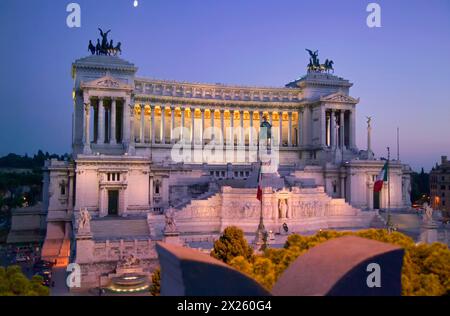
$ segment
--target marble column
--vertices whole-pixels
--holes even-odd
[[[117,143],[116,136],[116,99],[114,98],[112,99],[111,108],[111,117],[110,136],[110,144],[114,144],[113,145]]]
[[[143,144],[144,144],[145,140],[145,104],[141,104],[140,106],[141,110],[140,115],[140,143]]]
[[[205,115],[205,109],[200,109],[201,113],[201,126],[199,136],[200,140],[200,144],[204,145],[204,140],[203,136],[204,134],[205,118],[204,113]]]
[[[320,140],[320,145],[325,147],[327,143],[326,141],[327,133],[327,121],[325,108],[326,107],[322,106],[320,108],[320,131],[321,135]]]
[[[234,110],[230,111],[230,139],[231,145],[232,146],[234,146],[234,115]],[[226,144],[229,145],[230,145],[230,144]]]
[[[134,143],[134,137],[131,135],[134,134],[133,129],[133,125],[130,121],[132,116],[133,117],[131,112],[135,110],[131,108],[130,107],[130,102],[129,98],[125,98],[123,102],[123,108],[122,106],[123,114],[122,135],[123,135],[122,140],[123,143],[127,144]]]
[[[345,148],[345,121],[344,117],[345,119],[344,113],[345,115],[345,111],[341,110],[340,113],[339,133],[340,139],[340,144],[341,148]]]
[[[195,118],[195,108],[191,108],[190,111],[191,109],[191,132],[190,130],[191,138],[191,144],[194,144],[195,140],[195,136],[194,132],[195,122],[194,124]]]
[[[340,192],[341,198],[345,199],[345,175],[341,175],[340,180],[341,184],[340,182]]]
[[[151,114],[151,144],[155,144],[155,115],[156,107],[155,105],[151,106],[150,104]]]
[[[165,127],[166,115],[165,106],[162,106],[161,109],[161,134],[160,132],[161,137],[160,141],[161,144],[165,144],[166,143],[165,136]]]
[[[355,137],[356,137],[355,133],[356,129],[356,112],[353,108],[350,112],[350,131],[349,146],[351,149],[355,149],[356,147],[356,141]]]
[[[171,108],[171,132],[170,130],[171,138],[170,140],[171,142],[172,145],[175,141],[174,133],[175,129],[175,108],[173,105]]]
[[[292,147],[292,112],[289,111],[288,114],[288,147]]]
[[[221,132],[221,144],[224,145],[225,141],[225,136],[224,119],[224,110],[222,109],[219,110],[220,116]]]
[[[253,146],[254,141],[253,140],[254,135],[253,132],[254,134],[253,127],[253,121],[254,111],[249,111],[250,121],[249,138],[249,146]]]
[[[282,115],[283,117],[283,112],[279,112],[279,139],[278,144],[279,146],[283,146],[284,145],[283,142],[283,135],[282,131],[283,123]]]
[[[91,101],[88,98],[87,102],[89,103],[85,103],[84,106],[84,140],[84,145],[85,149],[91,148],[90,147],[90,109],[91,107],[89,102]]]
[[[244,126],[244,111],[239,111],[240,123],[240,130],[239,145],[245,145],[245,141]]]
[[[180,108],[181,114],[181,128],[180,135],[180,139],[184,144],[184,135],[185,119],[185,108],[183,107]]]
[[[335,110],[333,109],[331,109],[329,113],[330,113],[330,147],[333,148],[335,147]]]
[[[105,138],[105,118],[104,99],[102,98],[99,99],[98,110],[98,138],[97,143],[100,144],[104,144]]]
[[[215,140],[214,125],[215,110],[214,109],[210,109],[210,120],[211,136],[211,140],[213,140],[214,138],[214,142],[216,142]]]

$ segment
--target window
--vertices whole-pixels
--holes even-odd
[[[108,182],[113,181],[111,182],[116,182],[120,181],[120,173],[107,173],[107,180]]]
[[[441,185],[440,189],[443,190],[447,189],[446,188],[446,186],[445,185]]]
[[[65,183],[62,183],[60,186],[60,193],[63,197],[66,193],[66,188]]]

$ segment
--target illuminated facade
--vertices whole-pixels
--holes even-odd
[[[447,156],[442,156],[441,160],[441,164],[433,168],[430,173],[430,189],[431,205],[434,209],[439,210],[450,212],[450,161],[447,160]]]
[[[259,127],[264,116],[272,125],[272,151],[276,153],[276,169],[264,176],[263,212],[266,228],[278,233],[285,222],[292,232],[325,228],[351,228],[368,227],[377,215],[373,209],[387,207],[387,185],[378,196],[373,193],[374,180],[385,162],[368,158],[367,151],[359,151],[355,143],[356,107],[359,101],[349,95],[351,82],[331,74],[312,72],[280,88],[191,83],[148,79],[136,77],[137,68],[132,64],[114,56],[92,56],[76,60],[71,68],[74,81],[73,120],[73,162],[48,161],[45,170],[44,204],[48,214],[48,228],[43,257],[63,265],[72,260],[84,266],[85,284],[98,284],[99,276],[113,270],[116,263],[125,255],[131,253],[139,257],[149,271],[156,265],[155,241],[164,239],[165,214],[172,213],[181,242],[187,245],[212,242],[227,225],[238,225],[250,236],[257,229],[261,207],[256,197],[257,176],[259,167],[257,159]],[[390,170],[391,208],[404,208],[410,205],[410,168],[399,161],[392,161]],[[85,209],[92,215],[89,233],[81,234],[76,229],[80,211]]]

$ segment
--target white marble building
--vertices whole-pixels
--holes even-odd
[[[239,225],[247,233],[254,233],[258,225],[260,205],[256,197],[258,165],[256,158],[259,128],[263,115],[272,123],[273,147],[278,155],[277,171],[264,175],[263,215],[266,227],[278,233],[285,222],[292,232],[323,228],[351,228],[368,227],[377,214],[373,209],[387,207],[387,185],[379,195],[373,193],[373,183],[385,161],[367,159],[369,151],[359,151],[355,142],[356,111],[359,100],[349,96],[351,82],[331,74],[311,72],[297,80],[278,88],[191,83],[140,78],[134,65],[118,57],[108,56],[91,56],[75,61],[72,66],[73,88],[73,162],[48,161],[45,168],[44,204],[48,214],[48,229],[43,251],[45,259],[56,260],[61,266],[72,260],[90,268],[83,271],[85,285],[98,284],[100,275],[112,270],[119,259],[130,252],[148,264],[149,272],[155,263],[154,242],[164,238],[164,211],[172,210],[183,243],[211,241],[228,225]],[[391,208],[409,207],[410,168],[399,161],[392,161],[390,171]],[[89,234],[78,234],[75,223],[81,209],[87,209],[92,217]],[[183,160],[174,159],[173,151],[181,142],[183,146]],[[212,145],[217,149],[214,161],[202,154]]]

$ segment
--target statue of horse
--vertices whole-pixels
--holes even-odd
[[[118,42],[118,43],[114,49],[114,56],[117,56],[119,53],[121,56],[122,51],[121,50],[121,42]]]
[[[88,51],[90,51],[93,56],[96,52],[96,49],[94,45],[93,46],[91,39],[89,42]]]
[[[324,67],[325,65],[325,72],[326,70],[329,74],[330,70],[334,73],[334,69],[333,66],[334,62],[332,60],[328,60],[328,58],[325,62]]]
[[[101,55],[101,45],[99,39],[97,39],[97,43],[95,48],[96,52],[96,55]]]

